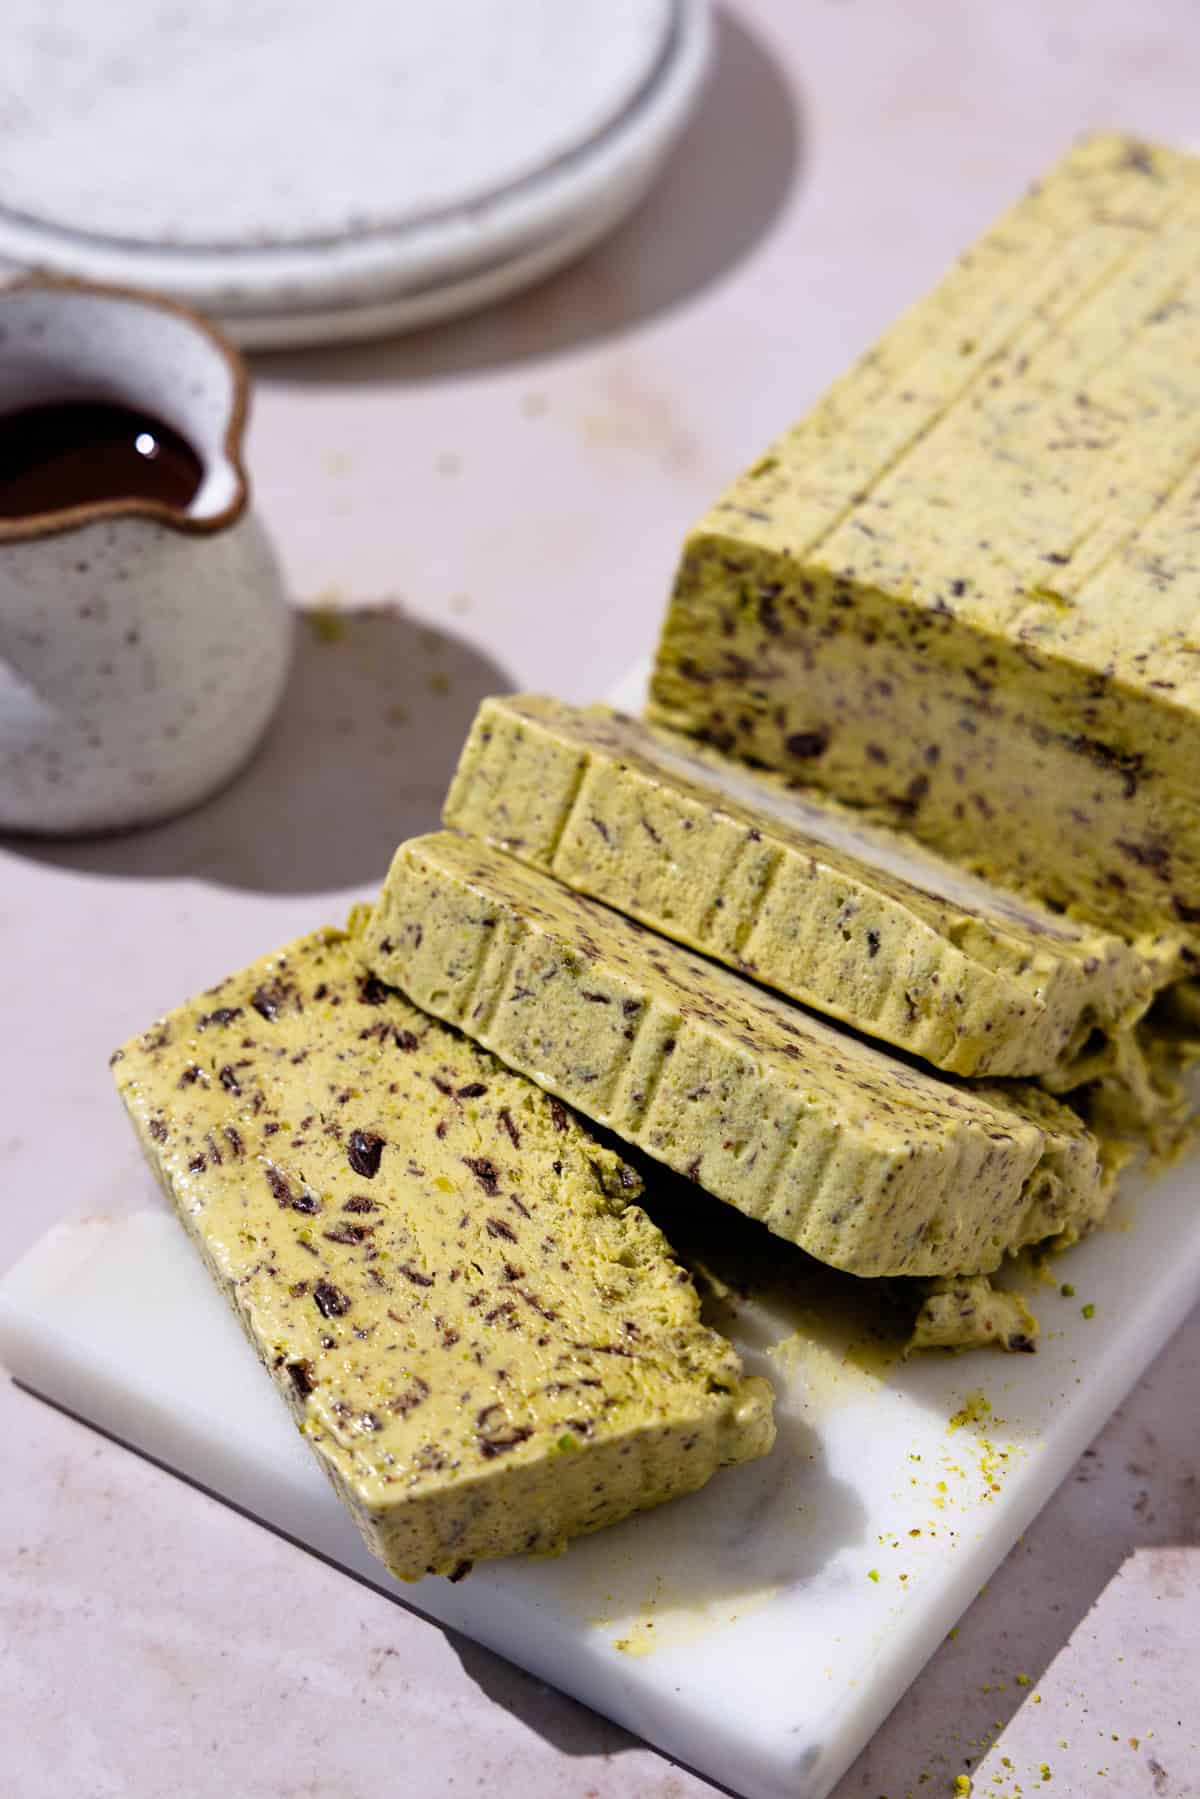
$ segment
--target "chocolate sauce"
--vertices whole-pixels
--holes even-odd
[[[132,499],[158,502],[182,512],[189,506],[203,480],[203,465],[191,446],[168,425],[149,414],[108,402],[68,401],[29,407],[0,416],[0,518],[15,519],[90,504]]]

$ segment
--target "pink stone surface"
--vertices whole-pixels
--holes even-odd
[[[258,497],[296,597],[359,609],[343,629],[304,629],[292,684],[266,746],[246,776],[190,817],[140,835],[53,847],[8,842],[0,853],[0,920],[5,948],[4,1265],[64,1213],[148,1204],[152,1193],[103,1072],[108,1049],[165,1007],[370,890],[400,836],[429,827],[476,699],[514,684],[594,698],[650,647],[680,535],[720,483],[757,452],[1075,133],[1100,124],[1200,144],[1200,37],[1191,0],[1142,7],[1021,0],[985,9],[951,0],[815,0],[803,7],[758,1],[722,11],[710,99],[649,203],[608,245],[551,283],[476,319],[381,345],[260,359],[249,455]],[[0,1790],[45,1799],[372,1799],[480,1792],[604,1799],[683,1799],[715,1789],[473,1645],[461,1643],[33,1401],[0,1383]],[[968,1773],[977,1793],[1180,1798],[1200,1791],[1199,1318],[1163,1354],[837,1789],[837,1799],[947,1793]]]

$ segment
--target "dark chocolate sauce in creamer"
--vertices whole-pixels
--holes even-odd
[[[18,519],[93,504],[124,500],[153,501],[183,513],[195,497],[204,475],[203,465],[193,449],[173,428],[149,414],[105,401],[63,401],[28,407],[0,416],[0,519]]]

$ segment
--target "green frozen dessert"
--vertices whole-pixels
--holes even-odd
[[[1034,1087],[964,1087],[894,1059],[479,842],[446,832],[402,845],[365,935],[365,954],[376,974],[495,1051],[504,1061],[820,1259],[860,1275],[985,1273],[1023,1243],[1081,1231],[1104,1210],[1109,1184],[1095,1141],[1073,1113]]]
[[[658,653],[650,705],[653,719],[869,809],[980,872],[1130,934],[1174,929],[1200,947],[1200,475],[1197,471],[1200,366],[1194,350],[1200,302],[1192,248],[1200,212],[1200,160],[1110,135],[1082,143],[1012,210],[713,506],[687,540]]]
[[[1039,1324],[1019,1294],[994,1287],[986,1277],[964,1278],[942,1278],[931,1282],[919,1310],[907,1348],[907,1354],[933,1348],[964,1350],[988,1346],[1027,1352],[1034,1350]]]
[[[1132,945],[977,880],[897,830],[873,825],[835,802],[790,790],[780,779],[735,764],[700,745],[600,706],[579,709],[536,694],[484,701],[460,760],[444,811],[445,823],[491,842],[568,884],[810,1006],[964,1077],[1051,1074],[1060,1091],[1087,1077],[1109,1039],[1129,1034],[1159,988],[1178,974],[1179,954],[1173,937]]]
[[[770,1387],[744,1377],[734,1349],[700,1323],[698,1295],[659,1231],[633,1203],[641,1180],[556,1101],[387,989],[362,963],[355,939],[331,929],[303,938],[177,1010],[114,1056],[116,1080],[151,1166],[372,1551],[401,1579],[464,1571],[475,1558],[560,1550],[569,1538],[701,1486],[718,1468],[765,1453],[773,1439]]]

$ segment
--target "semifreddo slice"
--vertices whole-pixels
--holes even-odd
[[[483,838],[651,927],[831,1016],[961,1076],[1051,1075],[1060,1092],[1090,1075],[1104,1040],[1131,1032],[1158,990],[1179,974],[1179,942],[1169,935],[1133,945],[974,878],[899,831],[872,824],[815,792],[797,793],[777,778],[733,763],[703,746],[601,706],[578,708],[536,694],[484,700],[462,754],[443,814],[448,825]]]
[[[1110,1181],[1095,1141],[1072,1112],[1035,1087],[963,1087],[896,1060],[482,843],[445,831],[400,846],[365,937],[367,959],[379,976],[490,1047],[507,1063],[823,1261],[861,1275],[986,1273],[1022,1243],[1085,1229],[1106,1206]]]
[[[464,1571],[477,1558],[560,1550],[569,1538],[703,1485],[718,1468],[766,1453],[773,1439],[770,1386],[743,1376],[735,1350],[700,1323],[698,1294],[659,1231],[634,1203],[641,1179],[558,1102],[382,985],[363,965],[355,938],[328,929],[296,941],[174,1012],[114,1055],[116,1082],[152,1168],[371,1550],[401,1579]]]

